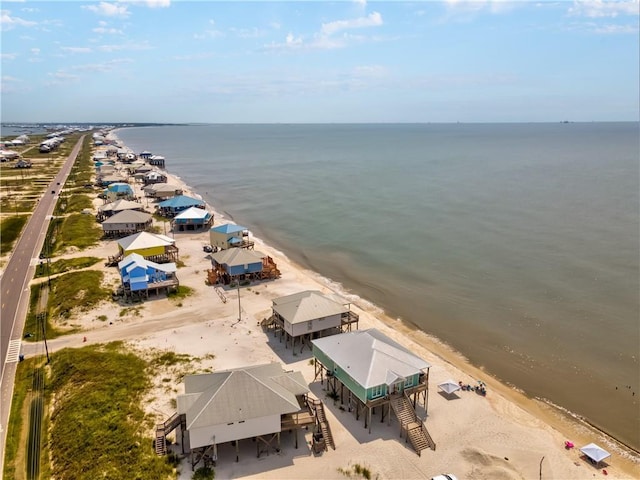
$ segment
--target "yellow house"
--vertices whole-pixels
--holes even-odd
[[[141,232],[118,240],[119,254],[124,257],[136,252],[147,260],[156,261],[176,261],[178,250],[175,244],[175,240],[164,235],[153,234],[146,232]]]

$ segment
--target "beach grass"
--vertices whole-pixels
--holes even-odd
[[[85,312],[89,311],[101,302],[111,300],[111,289],[100,287],[104,276],[103,272],[95,270],[72,272],[50,279],[50,288],[47,294],[47,303],[44,309],[47,314],[45,327],[48,340],[59,336],[76,332],[77,329],[69,328],[61,329],[58,320],[64,322],[72,317],[75,312]],[[36,341],[42,328],[38,321],[39,301],[42,292],[46,285],[32,285],[31,290],[30,306],[24,329],[25,334],[30,333],[34,335],[26,338]]]
[[[56,275],[76,270],[84,269],[92,266],[101,261],[103,259],[96,257],[76,257],[78,258],[60,259],[48,264],[42,262],[36,270],[36,278],[41,277],[45,277],[49,275]]]
[[[148,429],[150,421],[140,407],[142,398],[151,386],[147,371],[147,363],[136,355],[124,352],[122,341],[110,344],[62,350],[54,354],[51,364],[51,376],[47,390],[50,398],[56,399],[50,422],[50,439],[53,476],[61,480],[81,478],[140,479],[152,479],[175,478],[174,468],[168,463],[166,457],[158,457],[153,450],[153,440],[142,433]]]
[[[6,255],[13,247],[29,217],[26,215],[14,215],[16,216],[11,216],[2,220],[0,224],[0,255]]]
[[[51,281],[52,286],[49,294],[48,305],[48,309],[51,317],[69,318],[75,310],[85,312],[90,310],[103,301],[111,299],[111,290],[101,287],[104,274],[102,271],[89,270],[87,271],[71,272],[58,277]]]
[[[70,247],[75,247],[81,250],[88,248],[97,244],[103,233],[99,226],[97,226],[93,215],[71,214],[63,219],[62,222],[51,222],[55,230],[54,236],[55,242],[55,251],[59,252],[63,252]]]
[[[93,209],[93,204],[91,198],[87,195],[74,193],[65,198],[66,204],[65,213],[79,213],[86,209]],[[91,219],[95,221],[94,215],[88,215]]]
[[[34,380],[43,364],[43,358],[31,358],[19,363],[16,371],[10,417],[8,422],[5,449],[5,456],[3,474],[3,478],[19,480],[26,479],[27,461],[27,455],[26,448],[29,431],[28,427],[29,409],[32,399]],[[40,471],[41,475],[46,473],[47,458],[40,458],[39,463],[41,467]],[[46,450],[40,453],[46,456]]]

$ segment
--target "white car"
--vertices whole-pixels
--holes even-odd
[[[456,476],[453,474],[442,474],[434,477],[433,476],[431,480],[458,480]]]

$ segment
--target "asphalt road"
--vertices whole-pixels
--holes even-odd
[[[6,431],[11,405],[16,369],[22,336],[29,303],[29,283],[39,262],[39,254],[43,246],[49,222],[55,208],[56,202],[80,150],[84,139],[84,134],[77,142],[62,168],[48,187],[36,206],[17,243],[0,281],[0,299],[1,303],[0,320],[0,359],[2,359],[2,371],[0,379],[0,479],[2,474],[5,450]]]

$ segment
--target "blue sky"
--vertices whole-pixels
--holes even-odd
[[[639,120],[639,0],[598,1],[428,1],[244,2],[156,0],[118,1],[1,1],[1,113],[3,122],[200,122],[212,123],[437,122],[610,121]]]

